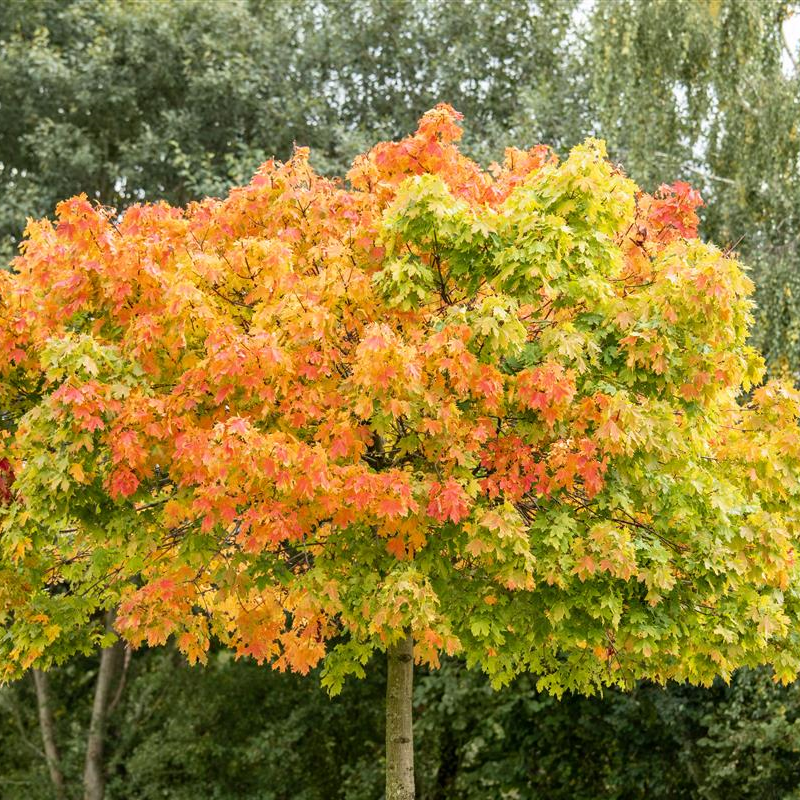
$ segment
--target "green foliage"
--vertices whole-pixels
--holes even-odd
[[[557,800],[796,800],[800,775],[800,686],[777,687],[766,670],[738,672],[729,687],[721,683],[706,691],[675,684],[667,689],[640,684],[631,694],[609,690],[601,699],[567,695],[560,700],[538,693],[527,675],[496,693],[481,675],[447,661],[439,671],[419,675],[415,692],[416,733],[419,800],[483,800],[496,797]],[[195,800],[374,800],[382,791],[382,700],[385,689],[383,664],[368,663],[364,681],[347,683],[341,696],[332,702],[316,681],[278,674],[216,653],[205,668],[190,668],[176,652],[156,651],[135,655],[126,693],[110,720],[108,800]],[[5,800],[49,800],[51,793],[43,760],[32,749],[38,747],[33,686],[27,681],[3,690],[0,696],[0,795]],[[51,673],[58,730],[67,780],[77,798],[94,674],[92,661],[80,660]]]
[[[224,652],[213,657],[206,668],[188,668],[176,652],[148,656],[140,667],[118,725],[120,743],[109,766],[112,777],[107,790],[109,800],[172,798],[186,800],[200,797],[251,800],[313,800],[343,796],[342,785],[357,786],[361,772],[375,779],[370,769],[381,749],[382,708],[375,701],[375,686],[380,684],[379,673],[373,669],[364,689],[366,697],[362,699],[356,686],[348,685],[340,699],[329,701],[315,681],[300,681],[290,676],[273,674],[247,662],[234,663]],[[174,707],[182,708],[182,714],[174,714]]]

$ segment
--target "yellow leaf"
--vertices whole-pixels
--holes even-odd
[[[86,477],[83,468],[81,464],[76,462],[71,465],[69,469],[69,473],[73,476],[78,483],[86,483]]]

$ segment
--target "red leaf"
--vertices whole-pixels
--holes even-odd
[[[427,510],[428,515],[441,522],[445,522],[449,519],[456,524],[468,516],[469,512],[469,497],[456,479],[450,477],[445,484],[434,483],[431,490],[430,501]]]

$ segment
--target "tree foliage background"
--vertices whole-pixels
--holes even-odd
[[[294,144],[311,145],[315,167],[328,174],[344,174],[352,156],[380,138],[398,138],[412,130],[421,112],[444,100],[463,112],[469,124],[463,148],[485,164],[499,157],[506,142],[550,143],[561,153],[590,134],[606,138],[610,153],[646,190],[679,178],[693,183],[706,198],[703,235],[737,250],[752,267],[759,301],[756,340],[775,372],[800,369],[800,272],[797,268],[800,223],[799,52],[786,41],[783,23],[800,9],[788,0],[239,0],[160,2],[151,0],[4,0],[0,7],[0,259],[9,261],[27,218],[49,214],[58,200],[84,190],[101,203],[121,207],[145,198],[181,203],[245,182],[267,156],[288,157]],[[643,685],[631,695],[555,700],[538,694],[526,678],[495,694],[481,677],[454,663],[417,681],[416,703],[421,798],[453,798],[800,798],[800,689],[775,687],[766,672],[744,672],[707,692],[675,685],[665,690]],[[112,716],[107,752],[108,798],[375,798],[381,793],[382,664],[331,702],[316,684],[216,655],[207,670],[188,668],[172,653],[135,653],[122,697]],[[0,692],[0,798],[51,798],[52,794],[40,745],[33,685],[24,681]],[[77,797],[96,662],[85,658],[58,670],[51,677],[56,726],[69,789]]]

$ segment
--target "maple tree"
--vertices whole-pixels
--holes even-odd
[[[323,682],[333,693],[378,650],[387,651],[387,799],[412,798],[411,660],[437,665],[442,654],[459,654],[502,684],[524,669],[537,673],[540,687],[557,694],[644,679],[707,682],[742,665],[773,664],[777,678],[790,681],[800,669],[798,570],[794,553],[800,485],[800,393],[782,382],[759,386],[763,361],[747,344],[752,286],[733,256],[697,239],[699,194],[681,182],[647,195],[606,159],[603,144],[590,139],[561,163],[547,147],[506,151],[505,163],[485,171],[458,152],[459,114],[440,104],[403,141],[382,143],[355,160],[346,185],[314,174],[303,147],[286,163],[266,162],[247,187],[179,209],[162,203],[130,207],[122,216],[77,196],[58,205],[56,221],[30,221],[13,273],[0,273],[0,621],[0,680],[110,641],[100,610],[118,608],[116,630],[134,645],[175,642],[191,661],[203,661],[212,637],[242,656],[303,673],[324,660]]]

